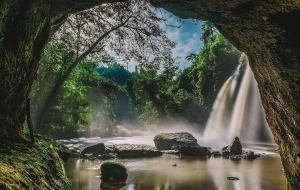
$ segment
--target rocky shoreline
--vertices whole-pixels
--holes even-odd
[[[98,142],[96,141],[100,139],[93,138],[88,141],[85,138],[77,139],[78,140],[72,139],[70,141],[64,140],[57,141],[64,144],[66,144],[62,147],[68,147],[70,151],[70,158],[74,159],[99,160],[117,159],[132,158],[144,158],[160,156],[164,154],[171,154],[180,155],[180,159],[183,156],[205,156],[211,158],[216,158],[220,157],[225,158],[229,158],[235,160],[245,159],[249,159],[253,160],[262,155],[257,153],[253,151],[246,151],[242,150],[242,146],[240,141],[237,136],[232,142],[232,143],[226,146],[219,150],[213,150],[209,147],[200,146],[197,141],[191,134],[186,132],[180,133],[162,133],[155,136],[153,140],[156,147],[150,145],[142,144],[115,144],[108,146],[101,142],[90,146],[86,146],[86,144]],[[77,143],[75,145],[72,143]]]

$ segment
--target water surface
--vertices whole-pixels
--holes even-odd
[[[119,159],[115,161],[123,163],[127,167],[129,175],[125,186],[119,189],[126,190],[206,190],[281,190],[285,189],[285,178],[283,174],[280,155],[267,151],[270,147],[259,144],[253,145],[252,149],[250,144],[247,144],[247,148],[265,154],[255,160],[234,160],[222,158],[194,157],[189,157],[185,156],[181,159],[175,158],[178,156],[172,155],[164,155],[160,157],[136,159]],[[100,166],[103,161],[96,160],[96,161],[71,160],[66,163],[65,167],[67,174],[73,185],[75,190],[99,190],[101,181],[99,177],[100,170]],[[106,139],[105,143],[116,143],[133,142],[137,143],[142,141],[146,144],[153,144],[153,141],[148,141],[148,138],[122,138]],[[227,180],[227,177],[237,177],[241,180],[233,181]],[[177,164],[176,168],[171,164]]]

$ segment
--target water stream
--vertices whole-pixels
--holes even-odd
[[[128,170],[129,175],[127,179],[126,184],[121,190],[214,190],[282,190],[286,188],[285,180],[279,155],[268,150],[275,150],[278,146],[263,143],[257,144],[243,144],[243,150],[252,150],[258,153],[265,153],[255,160],[233,160],[224,158],[194,157],[183,156],[180,160],[174,155],[165,155],[153,158],[122,159],[112,160],[123,163]],[[103,161],[98,160],[92,161],[76,159],[71,159],[65,165],[66,173],[74,187],[74,190],[100,190],[101,179],[99,177],[100,171],[100,167]],[[147,144],[154,145],[153,140],[153,136],[149,137],[126,137],[98,139],[97,142],[104,142],[108,147],[112,144],[127,143]],[[89,139],[78,139],[80,146],[84,147],[86,143]],[[229,181],[226,177],[237,177],[241,180],[235,181]],[[221,147],[212,147],[213,149],[217,150]],[[177,168],[171,165],[177,163]],[[95,144],[95,139],[91,139]]]
[[[265,116],[256,82],[250,67],[247,62],[243,73],[235,72],[225,83],[219,92],[213,106],[213,109],[204,131],[203,136],[203,141],[210,142],[229,142],[237,136],[244,142],[265,142],[274,143],[273,137],[266,121]]]

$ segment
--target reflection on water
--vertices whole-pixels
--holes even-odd
[[[230,159],[218,158],[194,157],[185,157],[178,159],[173,155],[164,155],[160,157],[139,159],[122,159],[118,160],[127,167],[129,175],[125,186],[120,189],[127,190],[197,190],[201,189],[206,190],[281,190],[285,189],[285,179],[283,173],[279,155],[275,154],[267,154],[253,161],[246,160],[234,161]],[[101,161],[86,161],[75,160],[67,162],[65,166],[67,174],[73,185],[75,190],[99,190],[101,181],[99,177]],[[240,178],[236,181],[230,181],[226,179],[231,176]],[[177,168],[171,165],[177,163]]]

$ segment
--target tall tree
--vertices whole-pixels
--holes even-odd
[[[45,127],[45,133],[50,134],[58,138],[66,138],[78,131],[83,130],[88,123],[91,112],[89,106],[89,102],[86,96],[86,93],[90,87],[88,83],[93,77],[92,73],[96,71],[93,70],[95,63],[89,60],[83,60],[79,66],[75,68],[68,78],[61,87],[57,93],[56,98],[51,101],[48,111],[45,114],[45,118],[42,123]],[[31,93],[32,100],[33,120],[35,120],[38,111],[57,81],[64,73],[64,72],[70,63],[74,59],[75,53],[68,54],[64,54],[59,47],[62,44],[55,44],[53,45],[48,45],[42,57],[38,77],[33,86]]]
[[[211,109],[218,92],[221,88],[224,83],[232,74],[239,64],[239,58],[241,54],[238,50],[223,37],[220,33],[217,33],[212,36],[208,38],[212,39],[206,42],[202,48],[197,56],[192,63],[191,68],[188,69],[189,71],[188,75],[185,78],[191,82],[191,86],[189,85],[190,88],[194,88],[194,90],[198,95],[201,100],[207,108]]]
[[[123,56],[126,61],[133,59],[139,61],[145,61],[151,55],[160,56],[170,52],[170,50],[175,44],[171,42],[160,28],[159,25],[164,19],[156,16],[150,5],[147,1],[129,1],[125,3],[105,4],[70,16],[66,23],[61,28],[53,37],[51,43],[64,42],[65,46],[62,50],[66,53],[75,52],[76,56],[70,65],[66,69],[56,83],[38,112],[35,125],[38,132],[42,133],[44,129],[42,124],[45,114],[48,110],[52,101],[57,95],[64,82],[70,75],[72,71],[84,58],[89,57],[101,61],[102,55],[106,55],[106,51],[110,51],[117,55]]]

